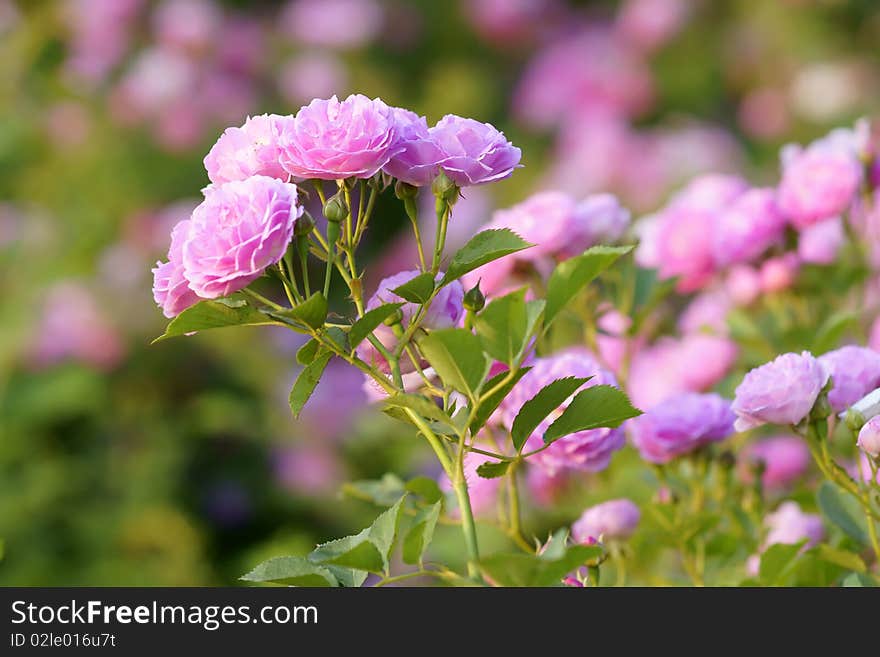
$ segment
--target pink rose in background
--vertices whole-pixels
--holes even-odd
[[[221,9],[212,0],[163,0],[156,8],[152,15],[153,30],[158,44],[197,51],[204,50],[212,44],[220,32],[222,17]]]
[[[290,0],[279,18],[282,31],[294,42],[298,44],[335,49],[353,49],[365,46],[379,34],[384,19],[382,6],[375,0]]]
[[[314,98],[325,98],[348,87],[348,73],[344,64],[339,57],[331,53],[321,52],[307,52],[293,57],[284,64],[278,75],[278,88],[284,99],[297,106]]]
[[[738,306],[747,306],[753,303],[760,296],[762,289],[761,276],[758,270],[748,265],[740,264],[730,268],[724,282],[725,288],[731,300]]]
[[[182,252],[184,240],[188,234],[191,224],[190,220],[182,220],[173,228],[171,235],[171,243],[168,253],[168,262],[157,262],[157,267],[152,270],[154,277],[153,293],[155,301],[163,311],[164,316],[171,319],[200,300],[199,296],[190,288],[184,274],[183,257]]]
[[[282,126],[278,142],[281,152],[281,164],[288,173],[298,178],[332,180],[348,178],[369,178],[379,171],[395,153],[393,149],[397,144],[394,115],[391,109],[379,99],[372,100],[360,94],[353,94],[340,102],[335,95],[327,100],[316,99],[300,109],[293,119]]]
[[[811,462],[811,456],[803,438],[791,435],[781,435],[762,440],[747,446],[740,462],[739,472],[742,479],[750,484],[752,480],[751,466],[758,463],[763,464],[763,472],[761,478],[762,485],[769,490],[783,490],[805,475]]]
[[[598,540],[609,541],[623,541],[632,536],[638,525],[641,515],[638,506],[629,499],[621,498],[607,501],[589,508],[572,524],[572,538],[576,543],[589,544]]]
[[[815,514],[804,513],[796,502],[786,501],[781,504],[774,513],[768,514],[765,519],[765,524],[768,530],[764,543],[764,549],[774,544],[794,544],[806,539],[805,549],[811,547],[823,540],[825,533],[821,518]]]
[[[598,244],[612,244],[618,241],[625,233],[630,223],[631,215],[630,211],[622,206],[618,198],[611,194],[604,193],[591,195],[578,202],[574,210],[571,230],[569,236],[569,245],[562,250],[563,255],[577,256],[585,249]]]
[[[520,167],[521,150],[506,139],[503,133],[490,124],[454,115],[448,114],[429,130],[430,139],[440,148],[444,156],[440,164],[446,175],[460,187],[464,187],[497,181],[509,177],[516,168]]]
[[[875,351],[880,351],[880,316],[873,321],[869,333],[868,346]]]
[[[679,331],[684,334],[697,333],[709,333],[714,335],[726,337],[728,334],[727,317],[732,307],[732,299],[724,290],[714,289],[699,294],[687,305],[678,318],[677,326]]]
[[[271,465],[278,483],[287,490],[298,495],[315,496],[334,494],[345,478],[344,466],[333,449],[321,444],[306,443],[276,448]]]
[[[295,223],[304,211],[297,201],[297,189],[295,185],[264,176],[254,176],[243,181],[234,181],[206,188],[204,201],[194,211],[182,248],[184,275],[193,291],[203,298],[216,298],[226,296],[245,287],[261,275],[266,268],[278,262],[284,255],[292,238]]]
[[[713,236],[713,254],[716,264],[722,268],[732,264],[752,261],[773,245],[781,242],[786,222],[776,205],[775,190],[764,188],[756,188],[747,191],[736,197],[729,206],[721,209],[714,227]]]
[[[494,460],[483,455],[472,452],[468,452],[464,457],[464,472],[473,513],[477,515],[487,515],[496,511],[499,490],[503,481],[502,477],[489,479],[481,477],[477,474],[477,469],[480,465]],[[448,477],[445,473],[441,475],[439,484],[441,489],[448,492],[454,490]],[[449,512],[454,517],[459,517],[460,513],[457,507]]]
[[[237,180],[242,180],[255,175],[267,176],[286,181],[290,176],[280,164],[281,152],[278,143],[279,136],[284,124],[293,119],[276,115],[261,115],[248,118],[241,127],[227,128],[203,160],[210,181],[217,184]]]
[[[833,217],[808,226],[801,231],[798,238],[798,257],[802,262],[823,265],[830,265],[836,261],[838,254],[846,239],[842,219],[838,217]]]
[[[628,421],[626,426],[634,444],[643,458],[648,462],[662,464],[707,445],[724,439],[733,433],[734,415],[729,401],[716,394],[683,393],[669,398],[639,416]]]
[[[28,352],[30,363],[37,367],[50,367],[68,360],[79,362],[101,370],[109,370],[116,366],[125,355],[125,346],[115,327],[111,324],[90,290],[79,282],[62,281],[54,284],[46,293],[41,312]]]
[[[531,39],[538,32],[560,17],[562,7],[559,0],[464,0],[460,3],[465,14],[481,36],[500,45],[520,44]]]
[[[832,134],[803,148],[792,144],[784,148],[781,155],[783,170],[777,199],[781,210],[797,228],[803,229],[817,222],[843,214],[853,202],[862,178],[862,172],[855,144],[836,134]]]
[[[750,371],[736,390],[733,408],[738,417],[735,427],[739,433],[767,423],[779,425],[796,425],[809,415],[822,389],[828,381],[829,373],[821,363],[808,352],[788,353],[779,356],[772,361]]]
[[[831,377],[832,387],[828,394],[828,400],[835,412],[841,412],[880,386],[880,353],[869,348],[849,345],[819,356],[818,360]]]
[[[795,282],[799,269],[799,261],[796,253],[788,253],[781,256],[769,258],[761,265],[759,272],[762,292],[767,293],[779,292],[790,288]]]
[[[661,47],[675,36],[681,29],[688,18],[689,8],[686,0],[626,0],[620,10],[616,22],[616,30],[633,48],[649,53]]]

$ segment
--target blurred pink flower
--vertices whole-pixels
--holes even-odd
[[[736,306],[747,306],[753,303],[759,296],[761,292],[761,277],[758,270],[749,265],[739,264],[730,268],[725,279],[725,289]]]
[[[716,289],[701,293],[693,298],[680,315],[677,324],[678,330],[683,334],[708,332],[715,335],[728,336],[727,316],[732,308],[732,298],[723,290]]]
[[[334,49],[353,49],[363,47],[379,35],[383,22],[383,7],[374,0],[291,0],[284,9],[279,20],[282,31],[295,43],[299,45],[322,47]]]
[[[686,0],[626,0],[619,11],[616,22],[617,31],[634,49],[649,53],[661,47],[671,40],[681,29],[688,18],[689,8]]]
[[[203,52],[216,41],[219,34],[222,20],[222,12],[218,5],[211,0],[162,0],[152,13],[153,30],[156,42],[164,46]]]
[[[290,58],[283,66],[278,76],[278,85],[281,95],[290,103],[295,105],[307,103],[314,98],[323,98],[344,92],[348,86],[348,73],[342,61],[333,53],[317,51],[308,51]]]
[[[731,264],[753,261],[771,246],[782,241],[786,221],[776,205],[775,190],[767,188],[753,188],[735,197],[727,207],[721,209],[713,229],[713,254],[716,264],[722,268]]]
[[[846,239],[843,224],[843,220],[839,217],[834,217],[813,224],[802,230],[798,237],[798,256],[801,262],[824,265],[829,265],[836,261],[838,254]]]
[[[738,111],[738,122],[744,132],[753,138],[761,140],[770,140],[778,138],[786,133],[790,126],[791,120],[787,97],[784,90],[771,87],[763,87],[751,91],[743,98]]]
[[[794,284],[799,270],[799,263],[797,253],[789,253],[767,259],[760,267],[761,292],[768,293],[779,292],[789,288]]]
[[[763,463],[762,485],[769,490],[783,490],[805,475],[811,462],[810,452],[802,437],[790,435],[781,435],[762,440],[747,446],[740,461],[739,476],[749,484],[753,479],[751,467],[758,462]]]

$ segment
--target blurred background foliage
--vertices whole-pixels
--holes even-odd
[[[295,370],[296,340],[273,332],[236,329],[150,345],[165,323],[152,301],[150,268],[165,252],[169,227],[189,213],[207,180],[201,161],[223,128],[259,112],[292,113],[314,96],[359,92],[416,109],[431,121],[453,112],[493,122],[523,149],[525,168],[488,193],[477,189],[462,204],[461,235],[488,219],[491,210],[520,200],[530,191],[557,186],[577,194],[613,190],[639,214],[658,208],[669,191],[700,170],[743,171],[757,181],[774,178],[781,144],[808,140],[875,110],[880,82],[880,6],[872,0],[644,0],[577,2],[558,0],[302,0],[280,1],[158,0],[0,0],[0,537],[5,543],[0,585],[229,585],[262,558],[307,551],[314,543],[361,528],[376,514],[376,507],[340,494],[343,481],[381,477],[386,472],[435,475],[428,455],[403,426],[365,409],[360,377],[342,367],[329,370],[303,420],[293,422],[285,399]],[[570,522],[586,505],[616,492],[640,500],[651,494],[650,473],[628,447],[603,474],[579,477],[528,519],[535,535]],[[379,276],[401,268],[403,217],[387,202],[371,225],[369,293]],[[441,527],[435,548],[456,563],[459,537]],[[650,550],[649,529],[634,548]]]

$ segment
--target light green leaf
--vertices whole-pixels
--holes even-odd
[[[817,492],[817,503],[823,515],[851,538],[865,545],[869,544],[868,537],[855,507],[855,503],[850,501],[842,495],[838,489],[830,481],[823,481]]]
[[[567,548],[559,558],[543,558],[539,556],[520,553],[505,553],[492,555],[483,559],[480,565],[486,576],[494,582],[502,586],[533,587],[544,587],[558,585],[565,575],[588,562],[599,558],[603,553],[602,547],[597,546],[576,545]]]
[[[560,263],[553,272],[548,283],[544,322],[545,328],[551,324],[567,304],[584,288],[595,278],[614,263],[617,259],[631,250],[631,246],[618,247],[600,246],[594,246],[579,256],[568,259]]]
[[[433,504],[443,499],[443,494],[437,483],[434,479],[423,475],[419,475],[409,480],[406,484],[405,489],[423,498],[428,504]]]
[[[373,545],[377,548],[382,556],[385,570],[387,571],[388,567],[388,562],[398,531],[402,505],[406,497],[406,493],[391,507],[380,515],[368,529],[369,533],[369,539]]]
[[[515,372],[509,381],[497,391],[491,395],[482,399],[478,408],[470,425],[470,431],[473,436],[482,428],[503,400],[524,375],[532,368],[526,367]],[[487,381],[484,387],[486,391],[490,391],[502,382],[508,375],[510,371],[504,371]]]
[[[510,465],[510,461],[501,461],[499,462],[485,462],[478,466],[477,473],[481,478],[490,479],[501,477],[505,475]]]
[[[546,417],[559,408],[562,403],[576,392],[589,378],[565,377],[552,382],[540,390],[537,394],[522,405],[511,427],[511,438],[516,451],[520,452],[529,437]]]
[[[842,581],[840,586],[845,587],[876,587],[878,586],[877,582],[873,578],[866,574],[855,572],[848,574]]]
[[[423,556],[433,537],[434,530],[438,520],[442,506],[442,502],[438,501],[429,507],[422,509],[416,516],[412,525],[404,537],[402,551],[403,562],[410,564],[418,564],[422,562]]]
[[[533,246],[508,229],[494,229],[483,231],[477,234],[455,254],[440,284],[443,286],[471,271],[489,262]]]
[[[202,301],[185,310],[172,320],[167,326],[164,334],[155,339],[153,343],[172,337],[183,335],[192,332],[234,326],[259,325],[277,325],[282,323],[269,317],[250,305],[243,299],[230,298],[222,300],[210,300]]]
[[[618,427],[626,420],[640,415],[641,411],[633,407],[628,397],[617,388],[607,385],[597,385],[580,391],[569,404],[563,413],[548,429],[543,438],[545,443],[550,443],[571,433],[603,427],[612,428]]]
[[[239,579],[252,582],[268,582],[287,585],[318,587],[334,587],[339,585],[338,580],[328,568],[315,564],[304,558],[293,556],[284,556],[270,559],[258,565],[252,570]]]
[[[332,357],[331,353],[322,350],[303,370],[299,375],[293,385],[289,398],[289,404],[294,418],[298,418],[304,406],[310,397],[318,383],[328,363]]]
[[[787,576],[791,571],[795,562],[799,555],[802,547],[806,541],[802,541],[796,544],[775,544],[770,546],[761,556],[759,573],[762,584],[769,586],[778,586],[782,584]]]
[[[817,356],[835,348],[846,331],[858,322],[859,315],[852,313],[838,312],[831,315],[824,321],[816,332],[812,343],[810,346],[809,351]]]
[[[389,317],[401,307],[404,303],[391,303],[384,304],[367,312],[353,324],[349,332],[349,340],[351,348],[355,348]]]
[[[316,564],[325,564],[341,566],[377,573],[383,573],[386,566],[386,562],[378,547],[373,543],[370,536],[371,528],[366,528],[357,534],[334,540],[318,545],[308,556],[309,561]]]
[[[423,417],[433,420],[454,428],[453,420],[436,404],[425,397],[417,394],[402,393],[398,393],[387,398],[384,402],[385,407],[407,409],[411,409]],[[404,415],[402,419],[411,422],[408,416]]]
[[[460,391],[472,400],[476,398],[477,393],[488,372],[491,363],[483,352],[478,338],[465,329],[453,328],[433,331],[418,342],[418,347],[445,384]]]
[[[859,555],[849,551],[832,547],[822,542],[807,552],[816,556],[820,559],[829,563],[837,565],[848,570],[864,573],[867,569],[865,564]]]
[[[369,575],[367,571],[333,565],[326,565],[325,567],[335,576],[341,586],[346,587],[355,588],[360,587]]]
[[[291,320],[297,323],[316,329],[321,328],[326,320],[328,311],[328,302],[321,292],[315,292],[306,300],[292,308],[268,313],[271,317],[286,320]]]
[[[525,288],[494,300],[476,317],[475,328],[486,353],[511,367],[518,363],[527,345],[538,316],[543,306],[542,302],[528,307],[525,300]]]
[[[416,276],[402,285],[392,290],[393,293],[411,302],[418,304],[423,304],[427,303],[435,289],[435,280],[434,275],[429,272],[425,272]]]
[[[344,484],[342,488],[343,493],[357,499],[366,500],[380,506],[392,506],[406,491],[404,482],[396,475],[392,473],[386,473],[380,480],[362,480]]]

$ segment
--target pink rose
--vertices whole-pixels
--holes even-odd
[[[290,177],[281,165],[278,137],[284,124],[291,121],[291,117],[284,117],[277,115],[262,115],[249,118],[241,127],[227,128],[203,160],[210,180],[216,184],[237,180],[242,180],[255,175],[264,175],[286,181]]]

